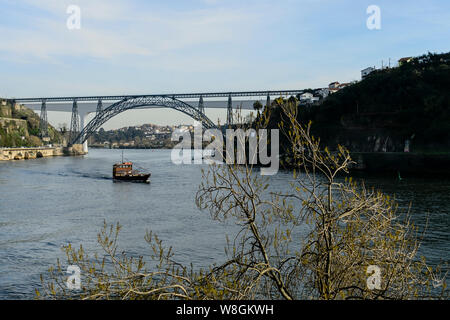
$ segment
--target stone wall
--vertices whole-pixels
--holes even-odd
[[[60,156],[65,155],[62,147],[38,147],[36,148],[0,148],[0,160],[24,160],[40,158],[47,157]]]
[[[5,117],[9,118],[12,117],[12,110],[10,105],[3,104],[3,103],[4,102],[0,103],[0,117]]]
[[[64,147],[63,150],[64,155],[71,156],[84,155],[88,153],[86,152],[84,152],[83,149],[83,145],[81,144],[74,144],[73,146],[69,147]]]

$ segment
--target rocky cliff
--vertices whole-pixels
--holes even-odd
[[[59,144],[63,142],[63,138],[59,132],[50,125],[48,125],[49,137],[48,141],[43,141],[39,136],[39,129],[40,119],[38,115],[31,110],[19,104],[12,105],[10,102],[0,98],[0,147],[37,147],[46,144]]]

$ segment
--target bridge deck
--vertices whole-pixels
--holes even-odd
[[[171,97],[179,99],[199,98],[201,97],[205,98],[226,97],[241,97],[274,96],[288,96],[300,94],[304,92],[304,90],[267,90],[265,91],[253,91],[231,92],[219,92],[197,93],[166,94],[134,95],[120,95],[98,96],[93,96],[49,97],[19,98],[12,99],[18,102],[40,102],[44,101],[51,102],[63,102],[65,101],[70,102],[74,100],[81,101],[96,101],[100,100],[109,101],[115,101],[140,97]]]

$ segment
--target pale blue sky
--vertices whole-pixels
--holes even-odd
[[[357,0],[286,0],[270,1],[198,0],[166,1],[122,0],[0,0],[0,96],[17,97],[36,96],[131,94],[212,91],[296,89],[325,86],[332,81],[346,82],[360,79],[360,70],[368,66],[380,66],[381,62],[425,53],[450,51],[450,0]],[[366,10],[369,5],[378,5],[381,10],[381,30],[368,30],[366,26],[367,15]],[[81,8],[81,30],[67,30],[67,8],[72,3]],[[164,115],[150,110],[156,119]]]

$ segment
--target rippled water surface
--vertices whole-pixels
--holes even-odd
[[[61,157],[23,161],[0,162],[0,299],[34,298],[34,289],[40,285],[39,276],[55,263],[57,258],[64,258],[60,247],[71,242],[75,247],[82,243],[89,251],[96,248],[96,238],[104,220],[111,223],[120,222],[123,227],[120,238],[120,245],[132,255],[146,255],[149,249],[144,240],[146,230],[153,230],[169,245],[173,246],[178,262],[204,266],[224,259],[225,233],[233,234],[235,226],[221,224],[211,220],[209,214],[197,210],[194,201],[194,196],[201,179],[201,165],[173,165],[170,160],[170,150],[125,150],[125,157],[152,172],[151,184],[113,183],[111,179],[112,164],[121,160],[121,151],[91,149],[88,155],[83,157]],[[398,181],[397,177],[379,177],[369,176],[365,178],[367,185],[377,187],[390,194],[395,194],[401,206],[406,207],[412,202],[413,219],[420,225],[424,224],[426,212],[430,214],[429,226],[421,251],[432,263],[449,260],[450,232],[450,180],[411,178]],[[292,175],[285,171],[270,178],[272,190],[286,190]]]

